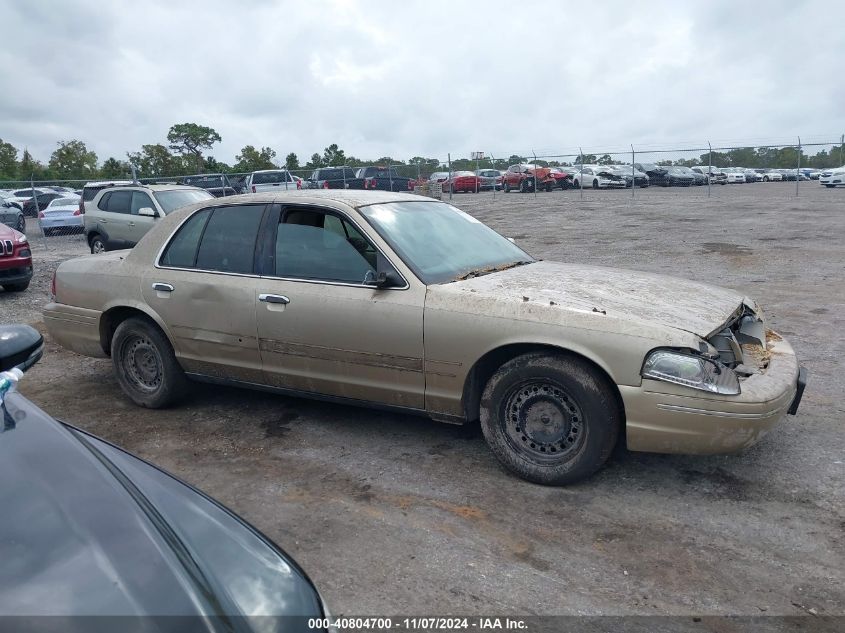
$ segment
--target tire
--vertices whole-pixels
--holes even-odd
[[[105,243],[100,235],[96,233],[94,233],[89,236],[89,243],[90,249],[92,254],[96,254],[101,253],[106,251]]]
[[[580,181],[577,179],[576,178],[573,182],[573,187],[576,189],[580,189]]]
[[[7,284],[3,285],[3,289],[7,292],[21,292],[26,290],[30,286],[30,281],[25,282],[13,284]]]
[[[522,193],[526,193],[528,192],[527,181],[526,179],[522,179],[520,182],[519,188],[519,192]]]
[[[527,480],[544,485],[566,485],[588,477],[597,471],[608,459],[617,441],[622,418],[613,389],[586,361],[572,356],[539,352],[522,355],[503,364],[488,381],[481,398],[480,416],[482,432],[494,455],[510,471]]]
[[[830,188],[835,188],[835,185],[829,184],[825,184],[825,187]]]
[[[509,193],[511,190],[510,184],[506,181],[503,184],[503,189],[504,193]]]
[[[545,186],[545,191],[547,192],[551,192],[553,188],[553,184],[551,183],[547,183]]]
[[[44,237],[49,237],[53,235],[53,230],[49,228],[45,228],[44,227],[43,232]]]
[[[592,183],[592,187],[594,190],[598,190],[599,188],[599,183],[597,179],[594,179]]]
[[[132,317],[122,322],[115,331],[111,344],[111,354],[117,380],[125,394],[137,405],[148,408],[162,408],[171,405],[184,395],[187,389],[187,380],[183,370],[177,361],[170,342],[159,328],[147,319],[136,317]]]
[[[23,215],[21,215],[17,226],[16,229],[17,230],[22,233],[25,233],[26,225],[26,221]]]

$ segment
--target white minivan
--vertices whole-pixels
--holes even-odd
[[[297,189],[302,189],[302,180],[292,175],[289,171],[281,169],[275,170],[262,170],[253,172],[247,176],[245,183],[245,189],[247,193],[256,193],[270,191]]]

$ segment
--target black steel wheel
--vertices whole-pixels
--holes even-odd
[[[184,394],[187,381],[183,371],[176,359],[171,345],[160,329],[153,323],[145,318],[133,317],[122,322],[115,331],[111,347],[111,355],[118,382],[125,393],[138,405],[150,408],[159,408],[167,406]]]
[[[483,433],[492,451],[506,468],[527,480],[546,485],[564,485],[588,477],[604,464],[611,453],[618,435],[622,417],[611,385],[586,361],[574,356],[538,352],[517,357],[501,366],[488,381],[481,398],[480,418]]]

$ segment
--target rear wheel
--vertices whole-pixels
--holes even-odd
[[[592,184],[592,188],[597,190],[598,188],[599,190],[599,181],[596,179],[594,179]]]
[[[92,254],[96,254],[101,253],[106,251],[105,244],[102,238],[99,234],[93,233],[89,238],[89,243],[90,249]]]
[[[511,190],[511,188],[509,182],[505,181],[503,184],[503,190],[505,193],[509,193]]]
[[[549,485],[569,484],[591,475],[606,462],[616,442],[622,418],[611,386],[586,361],[572,356],[543,353],[533,353],[520,356],[502,365],[489,380],[482,394],[480,416],[482,431],[493,453],[507,469],[532,482]]]
[[[150,408],[161,408],[172,404],[186,392],[187,380],[181,367],[176,360],[172,346],[161,330],[151,322],[144,318],[134,317],[125,320],[116,328],[111,345],[111,355],[118,382],[126,395],[139,406]]]
[[[551,192],[553,188],[553,183],[547,183],[545,186],[545,191],[547,192]]]

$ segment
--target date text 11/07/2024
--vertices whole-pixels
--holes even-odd
[[[331,631],[383,631],[396,630],[419,631],[452,631],[475,630],[528,630],[525,621],[517,618],[502,617],[413,617],[397,619],[381,617],[336,617],[338,618],[309,619],[308,624],[309,629],[327,629]]]

